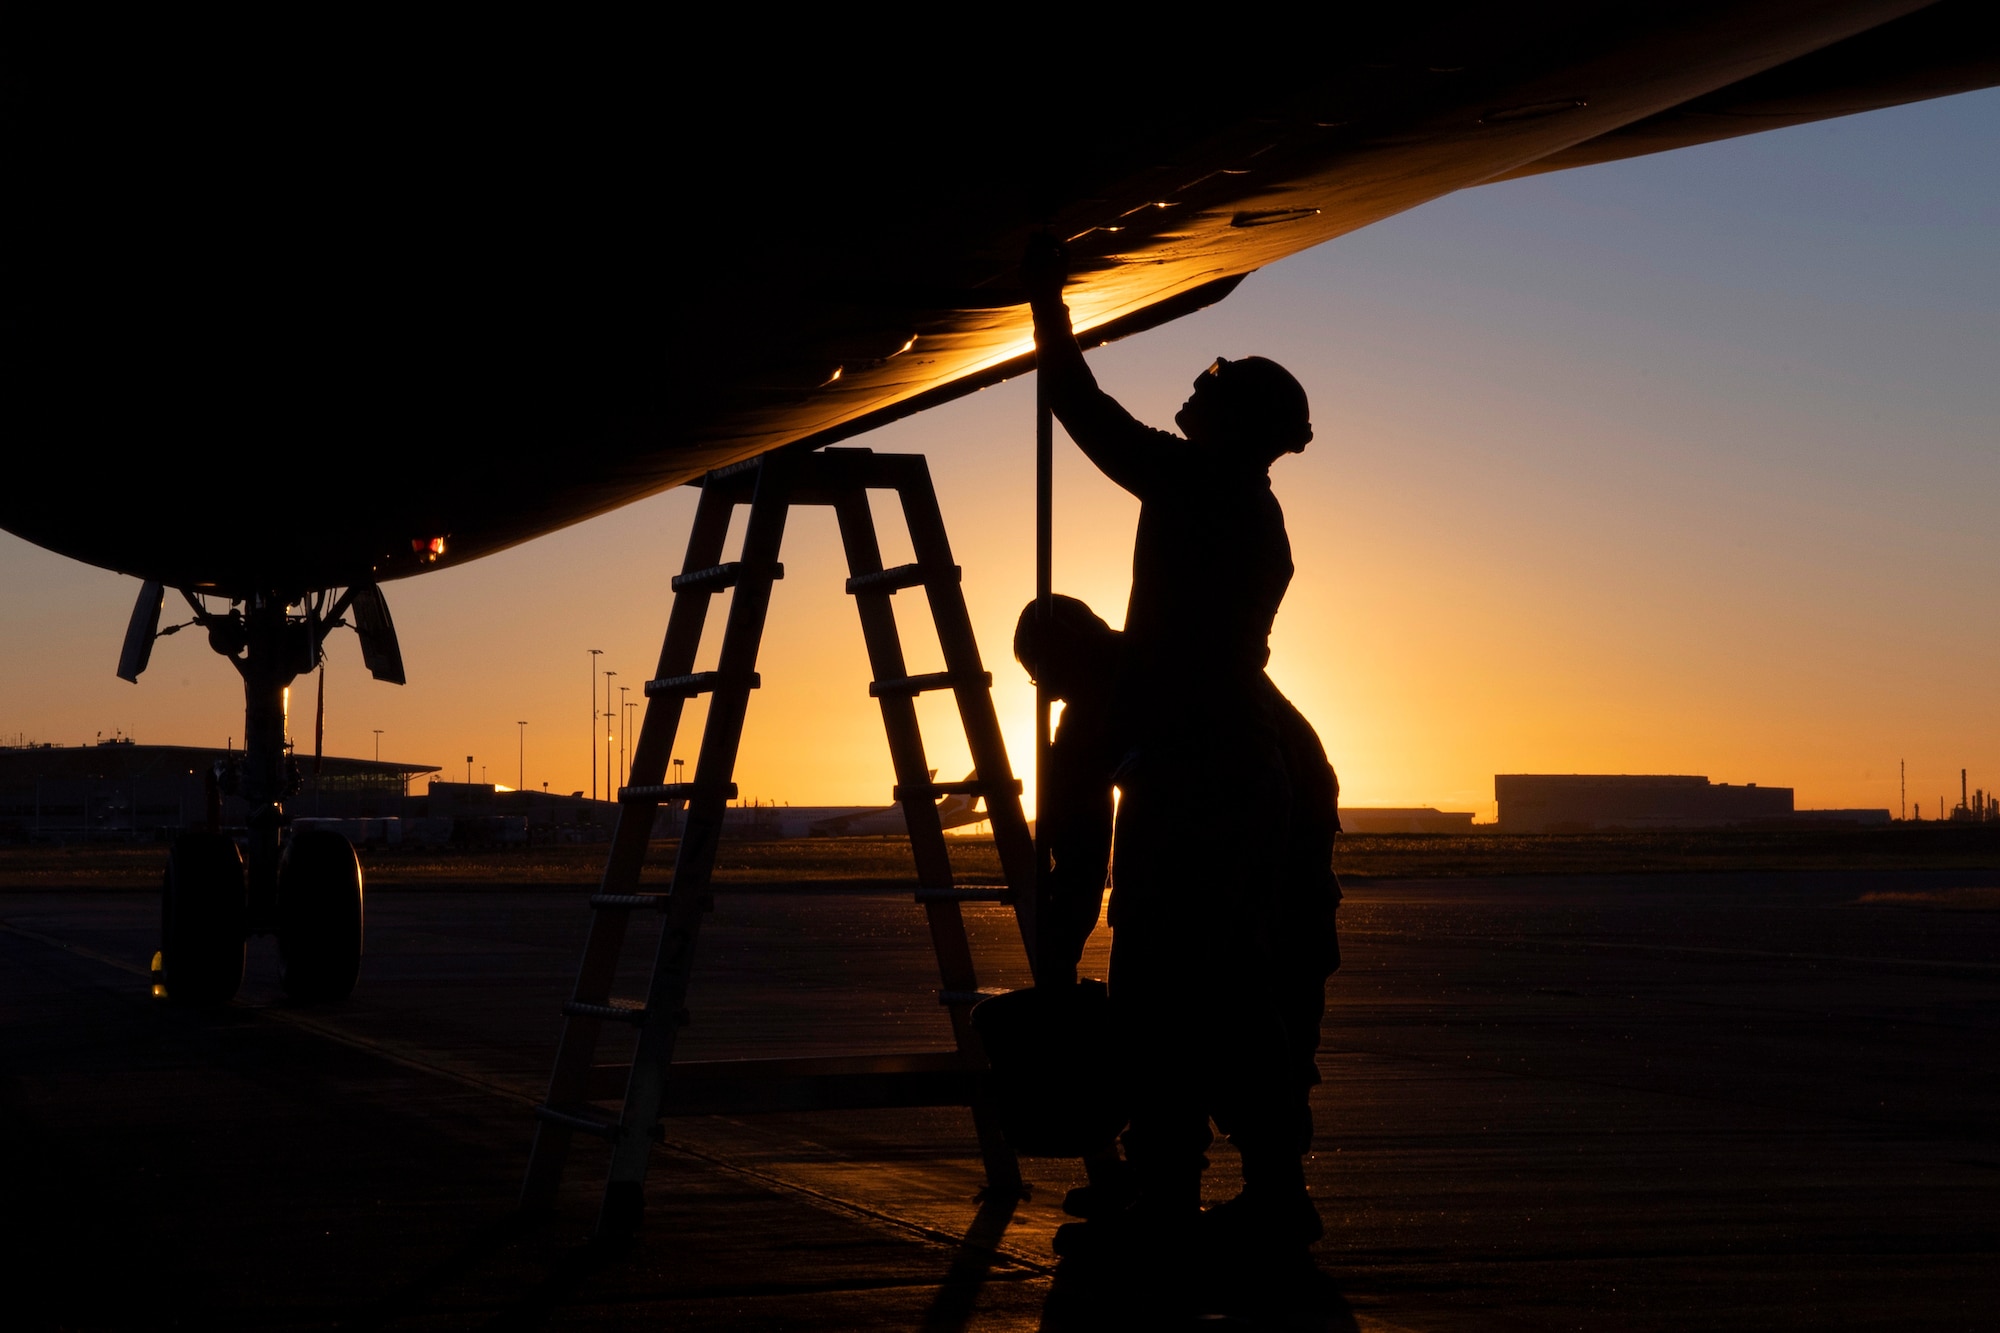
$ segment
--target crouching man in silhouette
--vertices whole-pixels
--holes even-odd
[[[1259,357],[1213,363],[1175,417],[1185,437],[1143,426],[1097,386],[1076,343],[1061,295],[1065,271],[1058,247],[1033,246],[1023,266],[1047,400],[1075,442],[1101,471],[1141,501],[1129,601],[1100,738],[1085,749],[1117,756],[1110,776],[1121,792],[1116,831],[1111,998],[1135,1103],[1125,1142],[1137,1194],[1112,1231],[1165,1238],[1191,1230],[1200,1213],[1200,1184],[1212,1113],[1244,1155],[1245,1194],[1219,1214],[1230,1230],[1271,1242],[1310,1243],[1321,1231],[1302,1176],[1298,1064],[1278,978],[1287,949],[1284,898],[1294,792],[1285,757],[1286,715],[1264,675],[1270,629],[1294,569],[1282,513],[1268,481],[1271,463],[1312,439],[1306,394],[1284,369]],[[1061,802],[1108,800],[1109,783],[1096,774],[1051,782]]]
[[[1132,1163],[1100,1157],[1089,1162],[1092,1183],[1065,1202],[1065,1210],[1109,1223],[1107,1238],[1144,1240],[1194,1219],[1184,1194],[1191,1177],[1197,1202],[1209,1115],[1243,1152],[1246,1192],[1207,1213],[1201,1223],[1210,1237],[1249,1246],[1298,1246],[1321,1234],[1299,1166],[1313,1139],[1308,1094],[1319,1078],[1316,1061],[1327,977],[1340,966],[1335,917],[1341,894],[1330,864],[1338,826],[1336,777],[1310,724],[1261,672],[1258,705],[1275,732],[1288,794],[1268,931],[1254,951],[1268,972],[1252,979],[1237,975],[1234,997],[1208,997],[1194,1016],[1189,1045],[1165,1052],[1143,1030],[1157,1018],[1158,997],[1140,991],[1141,1012],[1133,1015],[1130,975],[1134,952],[1114,944],[1112,985],[1126,1045],[1191,1068],[1203,1119],[1194,1161],[1172,1151],[1151,1165],[1172,1175],[1155,1182],[1147,1170],[1149,1119],[1185,1115],[1191,1126],[1180,1129],[1192,1147],[1195,1108],[1141,1104],[1133,1116],[1138,1135],[1126,1135]],[[1065,705],[1052,748],[1041,833],[1053,859],[1049,914],[1041,935],[1046,975],[1072,977],[1100,913],[1112,857],[1114,820],[1112,793],[1127,754],[1118,696],[1124,638],[1078,600],[1057,595],[1046,619],[1033,602],[1020,614],[1014,654],[1040,686]],[[1254,1043],[1252,1059],[1236,1062],[1219,1055],[1220,1044],[1276,1025],[1279,1041]],[[1115,932],[1124,928],[1126,889],[1114,889],[1110,918]],[[1063,1250],[1088,1248],[1066,1227]],[[1179,989],[1193,996],[1205,988],[1191,977]],[[1141,1087],[1158,1083],[1139,1072]]]

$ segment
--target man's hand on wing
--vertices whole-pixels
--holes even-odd
[[[1068,271],[1068,263],[1066,249],[1052,236],[1038,234],[1030,238],[1021,264],[1021,281],[1031,306],[1038,311],[1062,304],[1062,294]]]

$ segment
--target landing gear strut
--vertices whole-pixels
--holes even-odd
[[[311,1002],[344,999],[356,984],[363,942],[362,877],[353,847],[344,836],[324,829],[291,833],[284,803],[297,789],[297,774],[286,752],[285,695],[294,678],[319,666],[324,638],[351,607],[362,635],[364,659],[375,677],[403,683],[400,655],[379,589],[363,584],[334,602],[330,594],[294,598],[276,593],[253,595],[218,615],[193,596],[186,597],[212,646],[235,665],[244,681],[246,712],[243,759],[233,775],[235,791],[248,805],[244,847],[216,829],[183,834],[171,851],[163,887],[161,977],[168,1000],[181,1005],[218,1006],[231,1000],[242,983],[247,935],[277,933],[283,986],[293,1000]],[[159,584],[147,584],[136,607],[119,674],[133,680],[147,664],[163,598]]]

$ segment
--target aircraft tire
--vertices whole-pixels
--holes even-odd
[[[363,894],[361,870],[351,842],[331,830],[313,829],[292,834],[280,869],[277,899],[277,922],[281,983],[288,997],[303,1004],[345,999],[352,991],[358,978],[363,938]]]
[[[221,834],[196,832],[180,835],[170,851],[162,891],[161,979],[169,1002],[186,1007],[218,1007],[228,1003],[239,990],[245,970],[247,893],[243,859],[233,840]]]

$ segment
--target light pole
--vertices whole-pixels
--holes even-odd
[[[629,784],[629,758],[627,725],[629,721],[629,704],[626,697],[630,688],[622,686],[618,688],[620,701],[619,722],[619,751],[620,757],[619,770],[625,782]]]
[[[605,796],[607,800],[616,799],[616,790],[612,783],[613,767],[612,745],[614,740],[612,702],[611,694],[612,690],[611,678],[618,674],[615,670],[605,670],[606,688],[603,717],[607,725],[605,737],[605,763],[604,767],[606,791]]]
[[[626,777],[629,784],[631,773],[630,767],[635,758],[638,735],[636,722],[630,718],[630,711],[635,709],[641,705],[637,701],[624,704],[627,711],[627,721],[628,749],[626,761]]]
[[[467,780],[466,785],[471,786],[471,766],[475,756],[469,755],[466,756],[467,772]]]
[[[375,761],[379,762],[380,754],[380,739],[383,729],[373,729],[375,740]]]
[[[684,759],[676,758],[672,760],[675,771],[675,781],[678,786],[684,784]]]
[[[593,801],[597,798],[596,751],[595,729],[597,720],[595,689],[596,660],[603,650],[587,650],[592,657],[590,686],[592,711],[590,734],[590,742],[592,773],[591,792]]]
[[[517,791],[525,789],[524,772],[525,733],[526,721],[517,721],[518,735],[517,768]]]

